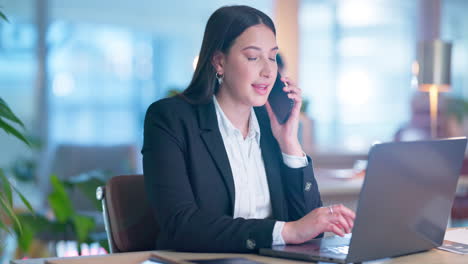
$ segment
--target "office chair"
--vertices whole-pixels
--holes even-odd
[[[156,238],[159,232],[159,228],[154,217],[152,210],[146,195],[143,175],[123,175],[113,177],[103,186],[98,187],[96,191],[96,198],[102,202],[104,222],[109,244],[110,253],[155,250]]]

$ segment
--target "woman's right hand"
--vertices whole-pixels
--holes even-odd
[[[285,223],[282,233],[283,238],[286,244],[297,244],[305,242],[315,237],[324,232],[332,232],[339,236],[343,236],[347,233],[350,233],[354,225],[355,214],[353,211],[341,204],[340,204],[317,208],[310,212],[299,220]]]

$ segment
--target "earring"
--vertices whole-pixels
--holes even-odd
[[[220,86],[223,82],[224,75],[217,72],[216,73],[216,78],[218,82],[218,83]]]

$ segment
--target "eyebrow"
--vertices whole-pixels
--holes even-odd
[[[243,47],[242,52],[243,50],[252,49],[261,51],[261,48],[254,46],[248,46],[244,48]],[[276,45],[275,47],[270,50],[272,51],[277,50],[279,49]]]

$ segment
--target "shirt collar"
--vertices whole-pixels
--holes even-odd
[[[215,94],[213,98],[214,103],[218,122],[220,131],[222,135],[225,135],[230,137],[238,134],[242,135],[241,131],[235,127],[232,123],[227,117],[217,101]],[[259,145],[260,143],[260,129],[257,118],[254,110],[252,106],[251,110],[251,114],[249,120],[249,131],[246,139],[252,138],[256,138],[255,139]]]

